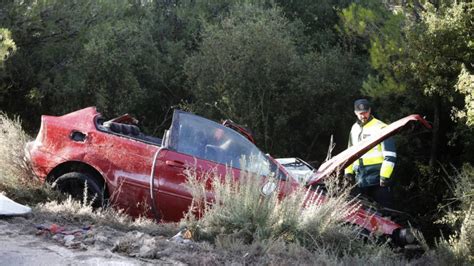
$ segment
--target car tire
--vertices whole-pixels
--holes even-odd
[[[87,201],[85,204],[90,204],[94,208],[104,207],[106,202],[105,193],[105,189],[104,185],[102,185],[93,177],[90,174],[78,172],[70,172],[60,176],[54,181],[53,186],[57,188],[60,191],[66,194],[71,195],[72,198],[79,201],[84,204],[84,190],[87,184]]]

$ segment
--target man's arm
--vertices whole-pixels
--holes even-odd
[[[353,167],[353,163],[346,167],[344,171],[344,177],[345,175],[347,179],[353,179],[354,173]],[[347,148],[351,148],[349,147],[353,146],[352,137],[352,129],[351,127],[351,132],[349,133],[348,146]]]
[[[383,186],[388,185],[390,182],[391,175],[392,175],[396,160],[396,153],[395,142],[393,138],[394,137],[391,137],[382,142],[382,154],[384,158],[380,171],[380,185]]]

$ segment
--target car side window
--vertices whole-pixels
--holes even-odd
[[[223,126],[217,123],[198,116],[182,112],[179,115],[178,122],[173,125],[173,130],[178,131],[175,135],[174,145],[177,152],[184,153],[198,158],[257,173],[264,175],[268,175],[270,163],[263,153],[252,143],[245,137],[231,129]],[[242,164],[242,160],[245,160],[245,164]]]

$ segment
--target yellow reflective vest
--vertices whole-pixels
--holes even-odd
[[[395,165],[396,155],[395,144],[393,138],[389,138],[374,147],[345,169],[345,174],[355,174],[356,180],[360,187],[364,187],[378,185],[381,178],[387,179],[391,177]],[[363,125],[356,123],[352,126],[349,138],[348,148],[378,133],[386,124],[379,120],[373,117],[371,117],[367,123]]]

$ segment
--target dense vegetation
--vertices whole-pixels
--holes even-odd
[[[473,23],[474,7],[471,1],[433,0],[384,1],[380,0],[299,0],[122,0],[116,1],[2,0],[0,6],[0,110],[10,116],[19,115],[27,131],[34,134],[38,128],[41,114],[59,115],[94,104],[105,115],[109,117],[128,112],[136,116],[149,133],[160,135],[172,106],[179,106],[215,120],[229,118],[252,129],[261,148],[276,157],[297,156],[310,161],[324,160],[331,133],[335,136],[336,152],[344,149],[350,127],[353,122],[352,103],[358,97],[368,97],[373,101],[377,116],[388,123],[411,113],[420,113],[433,124],[432,132],[417,132],[397,138],[398,160],[395,174],[398,204],[417,216],[426,217],[430,222],[440,218],[437,206],[459,207],[472,217],[472,206],[465,202],[447,200],[455,197],[466,199],[454,193],[458,176],[466,176],[468,191],[472,184],[474,153],[474,27]]]

